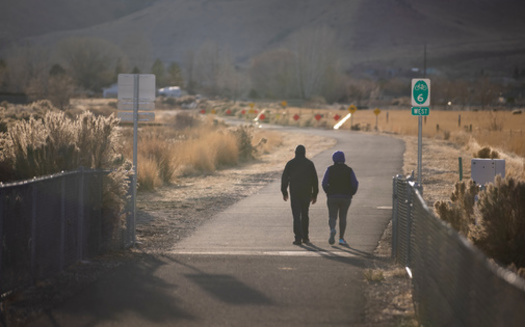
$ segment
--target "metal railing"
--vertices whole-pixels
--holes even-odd
[[[103,208],[103,197],[104,179],[108,171],[81,169],[77,171],[62,173],[12,184],[0,184],[0,295],[18,288],[27,286],[59,273],[72,264],[100,254],[108,250],[128,246],[133,242],[132,219],[128,209],[124,212],[127,228],[121,229],[120,224],[114,224],[114,217]]]
[[[406,178],[398,175],[393,180],[392,257],[399,263],[409,268],[412,274],[413,297],[419,321],[424,326],[525,326],[525,280],[508,270],[499,266],[490,260],[470,242],[441,220],[428,208],[417,187],[410,177]]]

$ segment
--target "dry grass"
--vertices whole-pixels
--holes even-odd
[[[431,109],[430,114],[423,118],[423,137],[450,141],[461,146],[466,146],[473,140],[481,146],[489,146],[504,152],[515,154],[521,157],[525,157],[525,114],[514,114],[510,111],[448,111]],[[264,110],[268,122],[286,125],[305,127],[331,128],[339,121],[335,119],[336,115],[342,118],[348,114],[347,106],[333,106],[322,109],[313,109],[290,107],[284,109],[277,103],[256,104],[254,109],[258,112]],[[377,117],[377,131],[402,135],[418,135],[418,117],[411,114],[411,110],[408,106],[406,109],[381,109],[381,113]],[[350,129],[352,123],[355,129],[367,131],[373,131],[376,127],[376,116],[372,110],[358,110],[351,119],[344,123],[341,129]],[[247,108],[245,114],[241,114],[242,107],[236,107],[232,105],[222,110],[216,110],[218,114],[224,114],[224,111],[229,109],[237,114],[235,116],[251,121],[256,117],[257,113],[250,113]],[[322,116],[321,120],[314,119],[317,114]],[[293,119],[295,115],[299,116],[298,120]]]
[[[243,126],[235,128],[230,128],[204,116],[189,119],[187,114],[183,114],[181,119],[174,116],[167,120],[164,126],[143,126],[139,132],[138,157],[138,181],[140,190],[152,190],[164,185],[168,185],[173,182],[179,177],[188,176],[194,176],[212,173],[218,169],[235,165],[243,161],[253,159],[257,153],[266,153],[281,143],[280,136],[276,133],[260,131],[250,127]],[[132,132],[130,128],[125,128],[123,142],[124,146],[123,151],[126,158],[132,160]],[[180,120],[187,122],[191,121],[189,127],[181,128]]]

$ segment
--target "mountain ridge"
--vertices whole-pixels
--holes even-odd
[[[360,66],[407,67],[421,65],[424,45],[427,45],[429,65],[445,71],[474,70],[485,69],[489,71],[511,72],[514,65],[525,66],[525,22],[520,16],[525,10],[525,2],[518,0],[501,0],[497,2],[486,0],[373,0],[289,0],[285,1],[277,0],[151,0],[141,7],[133,6],[125,7],[122,0],[107,0],[111,5],[110,13],[93,17],[93,24],[84,23],[76,27],[63,23],[67,28],[49,28],[50,32],[17,37],[26,42],[51,45],[68,36],[93,36],[103,38],[118,45],[127,53],[137,52],[136,48],[142,45],[152,61],[158,58],[166,62],[182,62],[187,51],[197,49],[204,41],[213,41],[230,49],[237,63],[246,65],[255,56],[269,50],[285,46],[293,34],[302,29],[326,25],[338,33],[346,67]],[[51,5],[59,6],[64,0],[52,0]],[[63,11],[58,11],[56,20],[66,16]],[[7,22],[13,29],[22,22]],[[25,0],[26,5],[39,0]],[[85,18],[90,12],[86,9]]]

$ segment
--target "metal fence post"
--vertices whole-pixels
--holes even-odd
[[[66,190],[66,178],[64,174],[62,174],[61,179],[61,190],[60,213],[60,250],[59,257],[60,255],[59,262],[59,271],[63,271],[64,267],[65,255],[65,237],[66,237],[65,233],[66,221],[65,214]]]
[[[38,194],[35,182],[31,186],[32,191],[31,208],[31,233],[30,244],[27,245],[30,246],[30,265],[31,275],[34,283],[36,279],[35,273],[36,267],[36,249],[37,217],[36,219],[37,211],[37,196]]]
[[[1,278],[3,271],[3,258],[2,258],[4,239],[3,241],[4,214],[4,196],[3,192],[0,192],[0,284],[2,284],[2,278]],[[0,286],[0,293],[2,292],[2,288]]]
[[[412,187],[407,187],[406,201],[408,210],[407,225],[406,243],[407,247],[406,254],[406,259],[405,266],[411,268],[411,234],[412,228],[413,212]],[[407,185],[411,186],[411,183],[407,181]]]
[[[77,251],[77,260],[82,260],[83,256],[83,238],[84,220],[84,216],[85,212],[84,207],[84,168],[80,166],[79,173],[80,173],[78,201],[79,208],[78,209],[78,215],[77,238],[78,246]]]
[[[393,259],[397,259],[397,251],[398,243],[397,245],[398,225],[398,202],[399,200],[397,192],[397,185],[399,177],[399,175],[397,175],[393,177],[393,195],[392,199],[393,203],[392,218],[392,249],[391,258]]]

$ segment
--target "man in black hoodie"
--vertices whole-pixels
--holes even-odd
[[[289,161],[286,165],[282,175],[281,186],[284,201],[288,201],[288,186],[290,189],[290,199],[293,218],[293,230],[295,237],[293,244],[300,245],[302,242],[309,243],[309,207],[310,203],[315,204],[318,193],[318,176],[313,162],[305,157],[306,148],[302,145],[298,145],[295,150],[295,158]]]

